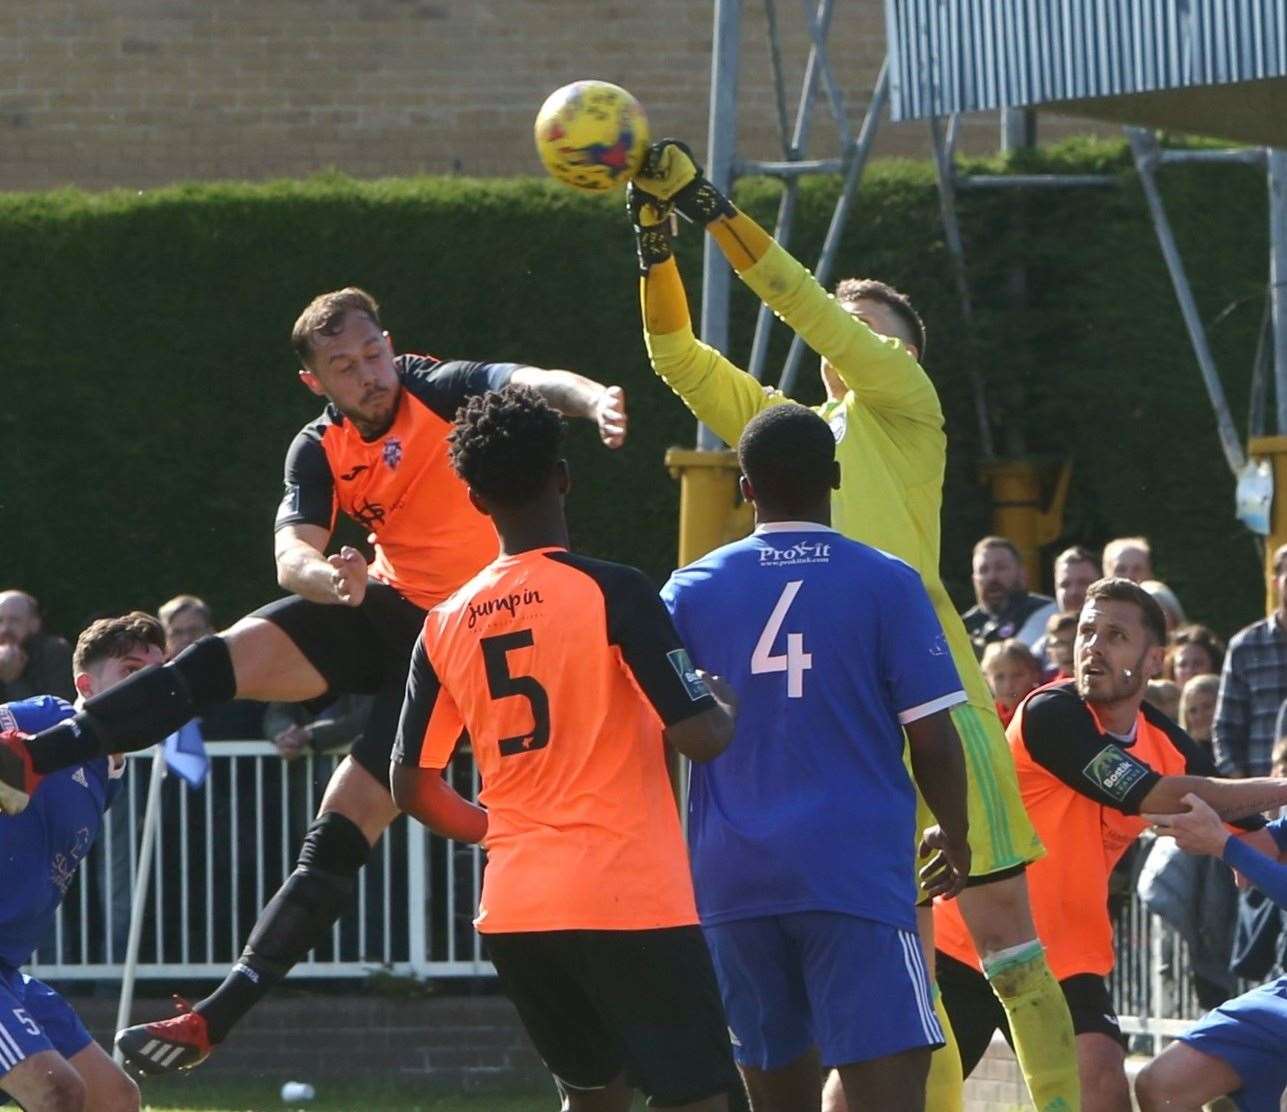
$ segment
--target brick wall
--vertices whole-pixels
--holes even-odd
[[[332,166],[361,177],[431,172],[488,175],[538,172],[529,132],[536,109],[549,91],[573,79],[596,75],[626,85],[645,102],[659,134],[677,134],[705,142],[713,4],[708,0],[468,0],[88,0],[17,0],[0,6],[0,189],[36,189],[59,185],[145,187],[184,179],[292,177]],[[753,157],[780,155],[764,5],[744,3],[739,150]],[[837,5],[829,51],[853,120],[860,118],[884,50],[883,0],[851,0]],[[797,90],[808,46],[801,3],[782,1],[777,4],[788,90]],[[884,131],[877,153],[925,155],[925,127],[908,125]],[[963,129],[965,146],[988,151],[995,146],[996,120],[980,117]],[[814,124],[813,153],[835,154],[835,125],[821,112]],[[1055,121],[1042,129],[1045,137],[1085,127]]]
[[[1028,1112],[1032,1107],[1022,1076],[1012,1052],[1001,1037],[997,1036],[966,1083],[965,1112]]]
[[[424,1082],[451,1088],[474,1088],[490,1084],[512,1087],[545,1084],[548,1076],[508,1000],[498,995],[401,1000],[367,995],[324,996],[276,994],[262,1002],[241,1022],[232,1038],[200,1068],[200,1075],[223,1080],[267,1079],[279,1082],[300,1078],[314,1083],[365,1075]],[[90,1030],[106,1047],[111,1045],[116,999],[76,997],[72,1002]],[[167,1001],[143,998],[133,1008],[134,1023],[172,1014]]]

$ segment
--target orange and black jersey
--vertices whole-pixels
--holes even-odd
[[[286,456],[284,496],[276,516],[276,528],[302,523],[332,529],[340,511],[367,529],[375,554],[370,573],[425,609],[442,600],[496,555],[497,543],[491,523],[470,505],[466,486],[451,469],[446,440],[457,409],[468,397],[505,387],[518,364],[444,361],[417,355],[402,355],[395,358],[401,390],[394,421],[382,435],[369,441],[331,404],[296,436]]]
[[[1060,980],[1079,974],[1107,975],[1113,967],[1112,927],[1107,914],[1108,877],[1126,849],[1148,825],[1139,813],[1142,802],[1163,775],[1215,776],[1214,761],[1174,721],[1147,703],[1142,706],[1128,740],[1107,732],[1090,705],[1078,695],[1073,681],[1065,681],[1038,689],[1022,700],[1007,730],[1024,805],[1048,853],[1028,867],[1029,894],[1035,922],[1054,976]],[[978,968],[978,957],[955,902],[935,905],[936,946],[950,956]],[[1263,821],[1253,817],[1235,825],[1255,830]]]
[[[458,743],[468,735],[483,784],[479,799],[489,810],[486,870],[477,926],[485,932],[605,929],[641,930],[695,924],[697,917],[685,847],[665,762],[663,728],[713,707],[713,698],[697,674],[653,585],[636,569],[582,557],[560,548],[542,548],[499,558],[429,614],[413,656],[393,760],[435,771],[447,765]]]

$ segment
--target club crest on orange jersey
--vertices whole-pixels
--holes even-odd
[[[390,470],[396,470],[403,458],[403,446],[401,440],[396,437],[390,437],[383,443],[382,455],[383,461]]]

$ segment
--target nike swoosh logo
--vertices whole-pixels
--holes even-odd
[[[348,472],[344,473],[339,476],[342,481],[351,481],[357,477],[360,473],[370,469],[368,465],[358,465]]]

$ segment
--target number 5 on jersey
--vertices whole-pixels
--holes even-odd
[[[803,694],[803,673],[812,668],[812,654],[804,650],[803,633],[786,633],[786,653],[774,654],[773,649],[791,606],[802,586],[803,580],[795,580],[786,584],[757,642],[751,660],[751,674],[787,672],[787,694],[789,698],[801,698]]]
[[[530,733],[499,739],[500,756],[510,756],[543,748],[550,742],[550,712],[548,694],[538,680],[528,675],[511,675],[508,654],[513,650],[533,646],[534,641],[531,629],[521,629],[510,633],[482,638],[480,642],[490,694],[495,701],[511,696],[522,696],[528,700],[533,720],[533,728]]]

